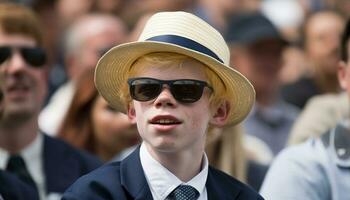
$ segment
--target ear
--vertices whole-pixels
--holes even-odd
[[[136,123],[136,112],[134,108],[131,104],[132,103],[128,104],[127,109],[127,115],[130,121],[134,124]]]
[[[342,61],[339,61],[338,66],[338,80],[340,85],[342,89],[346,90],[347,84],[347,67],[348,67],[346,62]]]
[[[227,120],[230,109],[230,104],[226,101],[225,101],[221,103],[219,107],[216,108],[216,110],[214,110],[214,113],[210,120],[210,124],[217,127],[221,127],[225,125]]]

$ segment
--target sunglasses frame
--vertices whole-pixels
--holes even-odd
[[[191,79],[182,79],[166,80],[162,80],[146,77],[139,77],[135,78],[129,78],[127,82],[128,82],[130,95],[134,100],[143,102],[152,100],[158,97],[161,92],[162,92],[163,88],[164,85],[168,85],[171,93],[174,98],[178,101],[182,103],[193,103],[197,101],[202,97],[204,90],[205,87],[209,88],[211,91],[215,91],[213,89],[207,82],[199,80]],[[159,88],[156,89],[160,91],[155,92],[153,96],[146,99],[142,99],[137,97],[137,95],[135,95],[135,90],[133,86],[134,81],[138,81],[136,80],[149,80],[153,82],[150,84],[158,84]],[[201,91],[201,94],[196,97],[192,99],[188,99],[186,100],[183,98],[181,98],[181,94],[178,94],[175,90],[173,86],[174,85],[176,85],[176,82],[186,82],[186,81],[194,83],[196,83],[191,85],[194,85],[199,86]]]
[[[0,65],[2,64],[12,57],[14,52],[12,51],[18,51],[25,62],[31,66],[35,68],[39,68],[46,64],[47,59],[47,55],[44,49],[39,47],[19,46],[4,45],[0,46]]]

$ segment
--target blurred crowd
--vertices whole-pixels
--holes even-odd
[[[44,84],[39,87],[38,97],[35,102],[39,108],[33,115],[33,124],[22,127],[23,131],[34,132],[30,137],[25,135],[27,141],[17,147],[10,137],[6,136],[6,132],[16,132],[22,118],[4,117],[9,111],[0,111],[0,186],[2,173],[7,173],[7,163],[12,154],[23,154],[34,141],[55,139],[65,141],[58,148],[67,143],[82,152],[82,159],[78,153],[68,157],[63,154],[62,161],[56,164],[52,163],[43,166],[54,173],[63,169],[62,162],[70,163],[74,165],[55,175],[69,178],[75,172],[71,179],[62,180],[57,187],[48,185],[54,178],[43,180],[47,175],[40,174],[33,164],[28,164],[38,191],[39,199],[57,199],[76,178],[104,163],[122,159],[140,143],[136,125],[131,123],[126,115],[109,105],[98,93],[94,85],[94,69],[100,57],[112,47],[123,43],[137,40],[140,31],[150,15],[158,11],[171,11],[182,10],[193,13],[206,21],[222,33],[231,51],[231,66],[240,72],[252,82],[256,92],[256,102],[247,119],[237,126],[208,130],[207,154],[210,164],[248,184],[259,191],[269,167],[282,150],[288,147],[297,145],[313,137],[317,137],[334,127],[341,120],[349,117],[349,100],[338,80],[338,64],[340,60],[341,39],[347,20],[350,16],[350,1],[344,0],[144,0],[17,0],[7,1],[1,0],[0,5],[5,2],[15,3],[31,9],[39,20],[37,26],[41,27],[42,39],[36,43],[46,57],[42,77],[37,84]],[[11,32],[11,26],[4,28],[5,21],[4,11],[0,9],[0,32]],[[6,46],[8,41],[0,37],[0,65],[7,59],[2,48]],[[14,77],[21,77],[20,66],[13,67]],[[83,164],[72,163],[71,159],[84,160]],[[28,155],[24,162],[34,162]],[[38,137],[37,132],[43,133],[44,137]],[[41,156],[48,149],[44,147]],[[50,154],[51,160],[57,154]],[[27,82],[22,80],[23,88]],[[38,39],[31,34],[31,39]]]

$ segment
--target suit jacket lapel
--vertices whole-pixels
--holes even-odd
[[[70,186],[72,178],[68,177],[76,177],[79,172],[75,170],[80,168],[77,164],[68,154],[65,150],[61,148],[56,141],[44,134],[43,157],[43,165],[45,177],[47,194],[54,193],[63,193],[66,189],[68,184]]]
[[[152,195],[145,177],[141,163],[139,155],[140,147],[138,147],[132,154],[122,161],[120,166],[121,182],[122,186],[125,188],[132,197],[132,199],[141,199],[145,200],[149,199],[153,199]]]
[[[232,184],[227,184],[227,180],[226,182],[227,177],[220,176],[216,176],[218,175],[216,171],[211,167],[209,167],[208,175],[206,185],[208,200],[214,200],[218,199],[223,200],[228,199],[232,200],[237,198],[239,193],[240,193],[240,188],[236,187],[232,187]]]

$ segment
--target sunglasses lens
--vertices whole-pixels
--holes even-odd
[[[25,48],[21,48],[21,52],[23,57],[26,61],[29,64],[35,67],[39,67],[45,64],[46,62],[46,54],[44,50],[40,48],[31,48],[23,47]]]
[[[0,47],[0,64],[1,64],[7,60],[11,55],[11,51],[10,47]]]
[[[172,84],[171,91],[175,99],[176,99],[181,102],[186,103],[192,103],[197,101],[201,98],[203,91],[204,85],[198,82],[190,80],[178,80],[180,81],[176,81]]]
[[[161,85],[158,81],[150,79],[139,79],[131,81],[130,86],[130,91],[132,98],[133,98],[138,101],[148,101],[153,99],[157,97],[161,90]]]

